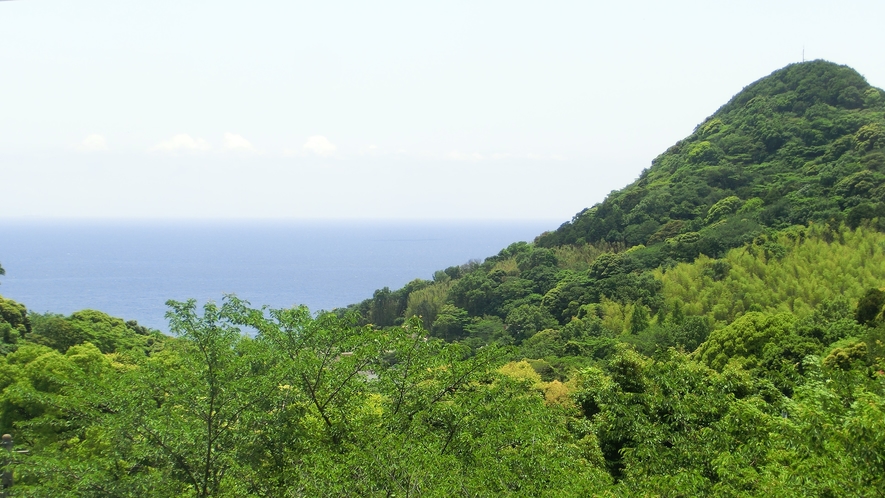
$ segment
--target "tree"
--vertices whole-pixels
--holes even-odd
[[[6,299],[0,296],[0,341],[0,353],[7,353],[15,350],[20,339],[26,336],[31,330],[31,323],[26,309],[23,305],[12,300]]]
[[[451,285],[449,277],[446,275],[445,280],[433,284],[421,289],[409,293],[405,313],[405,317],[419,316],[422,320],[423,324],[428,328],[433,324],[444,305]]]
[[[472,352],[464,346],[428,337],[417,317],[400,326],[377,330],[370,326],[358,327],[354,317],[322,314],[313,319],[305,307],[289,310],[270,310],[270,317],[257,310],[247,310],[242,322],[257,330],[256,342],[266,342],[276,359],[272,371],[281,374],[272,397],[283,391],[286,398],[260,426],[263,452],[256,451],[254,487],[266,495],[285,495],[296,489],[307,495],[333,496],[410,494],[447,495],[462,493],[481,495],[520,491],[532,495],[547,489],[565,489],[592,494],[605,480],[598,470],[586,465],[574,447],[560,445],[567,434],[536,392],[522,384],[503,378],[494,372],[506,352],[491,345]],[[448,472],[437,472],[442,465]]]
[[[441,309],[432,325],[431,331],[435,337],[439,337],[447,341],[452,341],[460,339],[464,335],[465,329],[470,322],[467,311],[450,304],[446,304]]]
[[[46,315],[35,315],[33,322],[33,332],[29,339],[34,342],[48,346],[64,354],[71,347],[88,341],[88,337],[81,328],[76,328],[66,319],[62,316],[58,315],[44,314]]]
[[[633,305],[633,309],[630,320],[630,334],[636,335],[647,329],[649,325],[649,320],[647,308],[645,306],[640,300]]]
[[[777,340],[783,335],[790,334],[795,320],[793,315],[785,313],[770,315],[758,312],[750,312],[741,317],[727,327],[711,332],[708,338],[695,352],[696,358],[712,368],[722,370],[731,358],[747,359],[750,365],[755,365],[762,357],[765,346]]]
[[[523,304],[513,309],[507,316],[505,322],[509,334],[515,339],[518,344],[542,330],[556,326],[557,322],[553,316],[543,307],[527,304]]]
[[[124,378],[129,387],[117,401],[116,408],[121,414],[116,429],[124,440],[135,442],[128,458],[159,463],[161,470],[196,496],[215,496],[221,491],[234,494],[243,488],[247,463],[237,457],[238,451],[253,438],[249,413],[273,391],[276,375],[268,369],[272,366],[258,345],[243,335],[237,325],[243,314],[243,304],[234,298],[227,298],[221,307],[211,302],[203,306],[203,316],[197,314],[195,300],[184,302],[168,301],[170,330],[182,338],[161,353],[141,360],[139,368],[130,370]]]
[[[877,288],[873,288],[868,290],[858,302],[855,312],[855,320],[862,325],[870,324],[879,316],[885,303],[885,292]]]
[[[135,457],[130,450],[133,441],[119,433],[120,405],[114,400],[129,393],[133,387],[125,371],[135,365],[113,361],[90,343],[72,346],[63,354],[44,346],[26,343],[7,357],[8,362],[3,370],[16,381],[4,388],[2,393],[3,429],[16,435],[16,440],[24,442],[31,453],[17,457],[15,491],[25,496],[78,496],[91,497],[114,496],[174,495],[181,492],[170,479],[158,479],[154,461]]]
[[[735,196],[729,196],[720,200],[711,206],[704,221],[708,224],[718,221],[727,216],[737,211],[743,203],[739,197]]]

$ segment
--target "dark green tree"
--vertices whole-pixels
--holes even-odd
[[[467,311],[450,304],[443,306],[432,325],[431,330],[432,335],[448,341],[454,341],[463,337],[465,333],[465,329],[471,321]]]
[[[864,296],[858,302],[855,312],[855,320],[862,325],[871,324],[880,314],[885,303],[885,292],[876,288],[868,290]]]
[[[636,335],[641,333],[649,327],[649,318],[647,309],[641,301],[634,304],[632,313],[630,319],[630,333]]]

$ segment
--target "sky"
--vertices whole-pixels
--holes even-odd
[[[275,0],[155,0],[148,2],[109,0],[16,0],[0,4],[0,219],[75,218],[159,219],[248,218],[315,219],[533,219],[566,220],[634,180],[659,155],[747,85],[788,64],[820,58],[854,67],[874,86],[885,87],[881,20],[885,18],[885,1],[597,1],[304,2]]]

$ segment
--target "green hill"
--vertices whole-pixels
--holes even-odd
[[[744,89],[687,137],[656,159],[637,181],[532,243],[515,243],[486,260],[447,268],[398,290],[383,289],[348,310],[314,315],[304,307],[280,310],[256,309],[230,295],[222,304],[168,301],[171,338],[91,309],[68,316],[28,313],[23,305],[0,297],[0,430],[15,434],[18,451],[9,454],[14,496],[686,496],[879,496],[885,488],[885,207],[885,101],[852,69],[816,60],[786,67]]]
[[[885,93],[869,85],[860,74],[850,68],[821,60],[790,65],[746,87],[696,128],[693,134],[668,149],[632,184],[608,196],[603,202],[583,211],[555,231],[538,237],[537,246],[608,242],[631,246],[673,242],[678,235],[699,233],[693,249],[713,255],[725,245],[735,247],[767,226],[776,228],[816,220],[846,220],[851,226],[884,213],[883,199],[885,174]],[[714,227],[725,219],[731,227]],[[744,236],[733,233],[728,228],[739,230]],[[741,218],[732,217],[740,210]]]
[[[775,232],[794,225],[824,224],[834,233],[864,225],[880,231],[885,223],[885,169],[885,92],[871,86],[855,70],[823,60],[790,65],[746,87],[696,128],[695,132],[656,158],[634,183],[609,195],[603,202],[583,211],[555,231],[542,234],[531,244],[514,244],[481,263],[472,263],[439,271],[432,281],[416,280],[399,290],[380,289],[372,298],[354,306],[368,323],[391,327],[413,315],[421,316],[434,335],[478,346],[490,342],[518,343],[543,330],[567,330],[571,321],[586,314],[588,305],[618,302],[624,310],[639,301],[650,317],[666,315],[673,301],[661,293],[661,278],[652,271],[694,261],[700,254],[716,260],[732,249],[753,243],[767,250],[778,250]],[[762,308],[779,308],[779,303],[758,303]]]

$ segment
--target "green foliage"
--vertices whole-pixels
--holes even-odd
[[[823,365],[830,368],[838,368],[844,370],[849,370],[855,361],[861,361],[865,360],[868,354],[868,350],[867,345],[863,342],[856,341],[851,344],[844,347],[836,347],[824,358]]]
[[[0,296],[0,324],[7,324],[9,328],[13,329],[19,336],[23,336],[31,331],[31,324],[25,306],[10,299],[7,299]],[[14,342],[16,338],[12,335],[8,340],[4,336],[4,343]]]
[[[599,449],[589,441],[579,444],[564,426],[559,409],[548,405],[535,387],[495,372],[506,352],[491,346],[474,351],[428,337],[417,319],[383,331],[326,313],[313,318],[306,308],[267,311],[250,309],[242,302],[230,297],[220,306],[210,303],[198,314],[194,302],[169,302],[171,327],[180,337],[154,355],[104,353],[90,344],[71,346],[65,355],[43,345],[26,344],[0,361],[2,424],[28,444],[30,453],[16,458],[17,491],[29,496],[134,496],[138,495],[187,496],[333,496],[413,494],[447,496],[462,492],[472,496],[508,494],[542,496],[554,489],[576,495],[597,494],[609,483],[603,471],[582,457]],[[242,335],[242,330],[252,330],[254,338]]]
[[[764,226],[776,228],[837,217],[841,208],[878,198],[873,192],[882,180],[867,183],[872,189],[854,189],[844,196],[845,188],[835,183],[862,170],[861,163],[879,164],[872,158],[864,159],[885,146],[885,99],[855,71],[822,60],[790,65],[746,87],[696,129],[694,133],[660,155],[635,183],[608,196],[603,202],[580,213],[557,230],[541,235],[536,243],[544,248],[578,243],[625,243],[631,245],[659,243],[685,233],[698,232],[702,225],[713,223],[735,212],[754,218]],[[714,250],[726,250],[743,244],[738,239]],[[756,199],[742,208],[740,199]],[[718,256],[702,248],[704,255]]]
[[[528,358],[538,359],[548,357],[557,357],[565,355],[565,343],[562,339],[562,335],[560,331],[552,329],[547,329],[535,334],[522,342],[520,349],[522,355]]]
[[[870,324],[874,322],[877,318],[882,313],[883,305],[885,305],[885,292],[877,288],[873,288],[868,290],[858,302],[855,313],[855,320],[862,325]]]
[[[507,316],[505,322],[508,332],[515,340],[517,344],[531,337],[539,331],[556,326],[556,322],[552,315],[545,309],[541,307],[528,304],[523,304],[513,309]]]
[[[736,196],[730,196],[720,200],[711,206],[704,221],[708,224],[718,221],[725,217],[734,213],[742,206],[743,202]]]
[[[45,314],[32,314],[33,332],[29,339],[33,342],[48,346],[62,353],[67,351],[70,347],[86,342],[90,339],[84,332],[82,328],[74,328],[70,321],[61,315],[47,313]]]
[[[877,148],[881,148],[885,147],[885,127],[883,127],[881,123],[870,123],[861,127],[854,136],[857,149],[863,151],[869,151]]]
[[[793,316],[785,313],[774,315],[767,315],[757,312],[749,312],[725,328],[712,332],[706,341],[695,353],[698,359],[712,368],[721,371],[730,360],[735,359],[745,360],[743,364],[749,366],[754,366],[762,355],[764,347],[777,339],[782,335],[789,334],[795,320]]]
[[[689,352],[694,351],[698,346],[706,341],[711,331],[711,327],[709,321],[706,317],[696,317],[687,317],[683,320],[675,323],[676,332],[673,335],[673,344],[684,349]]]
[[[637,181],[531,243],[515,242],[492,257],[435,272],[431,281],[417,279],[398,290],[380,289],[360,304],[314,317],[305,307],[282,310],[253,309],[231,296],[220,305],[168,302],[174,339],[90,309],[69,316],[28,314],[20,304],[0,298],[0,429],[15,433],[31,452],[13,455],[17,494],[32,496],[869,496],[885,486],[885,328],[883,324],[885,255],[885,97],[851,69],[822,61],[791,65],[745,88],[686,138],[658,157]]]
[[[465,329],[469,336],[462,342],[473,349],[477,349],[489,344],[497,343],[508,344],[512,344],[513,338],[507,332],[506,328],[503,321],[499,316],[488,316],[480,317],[474,317],[471,322]]]
[[[421,289],[409,293],[405,313],[406,319],[417,315],[429,327],[435,322],[441,310],[445,304],[448,293],[451,287],[451,279],[446,276],[445,282],[437,282]]]
[[[443,306],[436,319],[432,325],[431,332],[435,337],[439,337],[449,341],[453,341],[459,339],[464,335],[465,329],[470,322],[469,316],[466,311],[453,305],[448,304]]]
[[[885,279],[885,235],[863,228],[852,230],[843,229],[833,230],[826,226],[814,225],[808,228],[789,231],[773,236],[757,238],[752,245],[731,250],[719,261],[701,256],[695,263],[681,263],[672,268],[655,272],[663,287],[662,292],[667,307],[672,309],[678,301],[685,316],[706,316],[721,323],[729,323],[749,311],[789,312],[801,317],[809,316],[817,306],[840,296],[852,300],[860,299],[864,292]]]
[[[880,435],[871,432],[882,425],[879,415],[883,407],[882,384],[860,382],[854,385],[861,393],[842,391],[836,378],[828,378],[813,356],[806,363],[813,380],[799,388],[791,401],[772,393],[768,382],[756,380],[749,372],[732,366],[718,373],[690,360],[687,356],[672,351],[655,360],[621,357],[609,366],[582,371],[576,397],[586,422],[575,427],[596,434],[609,472],[618,479],[612,495],[667,496],[795,495],[831,496],[849,494],[866,495],[881,484],[877,458],[884,454]]]
[[[647,309],[640,301],[633,306],[630,322],[630,332],[635,335],[644,331],[648,328],[649,324]]]
[[[30,332],[27,337],[29,341],[48,346],[62,353],[66,352],[70,347],[88,342],[96,346],[104,353],[125,351],[135,349],[148,353],[162,349],[166,337],[156,331],[148,329],[131,320],[127,322],[95,310],[81,310],[68,317],[51,313],[40,314],[32,313],[27,316],[32,324]]]
[[[804,319],[821,303],[842,294],[852,300],[885,277],[878,232],[885,231],[885,153],[880,139],[885,126],[885,101],[880,90],[873,88],[854,70],[822,60],[788,66],[748,86],[685,138],[654,160],[633,184],[612,193],[602,203],[582,211],[558,229],[541,235],[532,243],[515,243],[484,261],[448,268],[434,277],[438,289],[380,290],[373,299],[357,307],[366,322],[386,327],[414,314],[431,317],[431,327],[444,303],[465,310],[471,321],[493,316],[515,324],[519,316],[540,306],[559,323],[548,326],[517,327],[492,340],[517,343],[543,328],[560,329],[580,315],[583,306],[610,301],[631,314],[603,319],[620,322],[619,331],[636,322],[630,342],[649,354],[659,347],[698,345],[672,324],[665,325],[662,320],[677,300],[684,304],[683,315],[708,317],[716,329],[750,311],[791,312]],[[648,324],[634,304],[640,301],[648,308]],[[842,222],[857,233],[845,233]],[[465,328],[463,316],[455,325]]]

